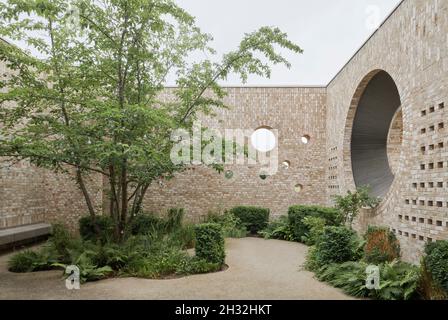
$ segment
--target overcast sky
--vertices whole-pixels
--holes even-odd
[[[376,25],[382,22],[398,4],[401,0],[175,0],[179,5],[197,18],[197,24],[203,32],[210,33],[214,38],[213,47],[221,54],[236,47],[245,33],[253,31],[262,26],[277,26],[289,35],[290,39],[300,45],[305,52],[301,55],[293,56],[287,55],[292,64],[292,68],[288,69],[282,66],[274,67],[271,79],[264,79],[257,77],[250,78],[247,85],[261,85],[326,85],[331,79],[374,31]],[[236,77],[232,77],[224,84],[231,85],[239,85],[240,81]]]
[[[245,85],[326,85],[392,11],[398,5],[401,0],[173,0],[197,19],[196,23],[203,31],[212,35],[214,40],[210,45],[217,50],[217,57],[204,56],[204,54],[195,55],[192,61],[202,58],[210,58],[215,61],[223,54],[236,48],[245,34],[256,30],[262,26],[275,26],[286,32],[291,40],[299,45],[304,50],[303,54],[294,55],[286,52],[286,56],[292,64],[292,68],[288,69],[282,65],[275,66],[270,79],[264,79],[260,77],[251,77]],[[233,75],[222,85],[241,85],[239,78]],[[175,85],[175,77],[168,79],[167,85]],[[19,47],[26,47],[23,43],[18,42]]]

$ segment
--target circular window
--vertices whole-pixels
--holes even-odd
[[[289,169],[290,165],[290,161],[286,160],[284,162],[283,160],[281,167],[282,165],[282,168],[286,170]]]
[[[232,178],[234,174],[233,171],[229,170],[228,170],[226,171],[225,172],[225,177],[226,179],[230,179]]]
[[[310,136],[308,135],[304,135],[303,137],[302,135],[301,142],[304,144],[308,144],[310,141]]]
[[[258,151],[263,152],[268,152],[274,149],[276,145],[276,138],[274,134],[269,128],[264,127],[256,130],[255,130],[251,136],[251,143],[254,148]]]
[[[298,193],[300,193],[303,189],[303,185],[299,184],[296,184],[294,188],[294,191]]]
[[[394,174],[399,165],[403,135],[403,117],[400,111],[401,103],[401,98],[396,84],[392,77],[385,71],[377,71],[367,83],[363,81],[359,88],[363,92],[360,96],[353,100],[347,124],[348,129],[347,133],[351,134],[351,139],[345,139],[351,144],[346,144],[345,148],[350,151],[351,161],[351,169],[353,173],[354,182],[357,187],[369,186],[371,196],[382,197],[386,196],[394,180]]]

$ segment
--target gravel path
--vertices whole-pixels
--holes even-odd
[[[0,299],[213,299],[306,299],[337,300],[350,298],[337,289],[331,287],[314,279],[312,273],[300,269],[305,259],[307,247],[298,243],[254,238],[226,239],[227,256],[226,262],[230,267],[225,271],[210,274],[196,275],[178,279],[164,280],[154,280],[130,278],[109,279],[97,282],[92,282],[82,285],[80,290],[67,290],[60,271],[50,271],[22,274],[16,274],[7,271],[7,262],[10,255],[0,256]]]

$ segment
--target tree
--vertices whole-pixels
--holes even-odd
[[[374,208],[378,203],[380,199],[370,196],[370,189],[367,187],[360,187],[354,192],[348,191],[345,196],[338,195],[334,196],[336,208],[341,212],[344,217],[345,223],[350,225],[350,229],[352,227],[353,221],[357,216],[359,212],[362,207],[367,207]]]
[[[12,76],[2,78],[0,90],[0,154],[19,161],[28,160],[34,165],[73,175],[84,196],[88,210],[94,220],[97,214],[85,181],[87,174],[99,174],[107,178],[109,184],[110,214],[117,223],[117,235],[122,234],[126,223],[140,211],[147,189],[154,180],[171,176],[176,172],[184,169],[186,165],[174,165],[170,159],[170,151],[174,143],[170,138],[172,131],[181,128],[190,131],[199,114],[210,114],[214,108],[224,108],[225,91],[218,83],[232,73],[239,74],[243,82],[252,74],[270,77],[270,64],[285,64],[288,68],[290,63],[275,49],[283,48],[299,54],[302,50],[277,28],[264,27],[245,36],[236,50],[224,55],[219,63],[208,60],[192,63],[187,57],[197,51],[214,52],[208,45],[212,37],[201,32],[195,25],[194,18],[170,0],[78,0],[70,3],[60,0],[11,0],[0,4],[0,35],[12,40],[23,40],[32,50],[32,54],[4,42],[0,43],[0,58],[12,72]],[[174,99],[161,99],[167,78],[176,75],[177,87],[174,91]]]

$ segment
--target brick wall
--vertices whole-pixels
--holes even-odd
[[[152,184],[144,203],[148,211],[162,212],[173,206],[185,207],[190,220],[198,220],[210,210],[219,210],[237,205],[257,205],[270,208],[274,216],[285,214],[289,206],[295,204],[332,204],[331,196],[354,188],[350,148],[352,127],[359,101],[370,80],[381,70],[386,71],[396,83],[402,103],[401,116],[392,122],[389,137],[389,160],[396,179],[378,209],[363,212],[355,225],[361,230],[370,224],[385,225],[394,230],[400,240],[405,260],[417,262],[425,242],[448,238],[448,75],[448,0],[405,0],[400,6],[330,83],[327,88],[297,87],[278,88],[274,87],[228,88],[227,103],[233,107],[229,110],[220,110],[215,118],[201,118],[206,126],[219,129],[255,129],[264,125],[278,130],[279,162],[290,161],[289,169],[279,168],[279,173],[264,180],[259,177],[260,166],[227,166],[234,173],[231,179],[199,165],[188,172],[177,174],[173,180]],[[74,228],[80,215],[87,211],[83,199],[72,180],[21,164],[13,167],[0,169],[0,228],[41,221],[62,220]],[[104,201],[101,178],[91,177],[90,187],[98,208]],[[300,140],[303,135],[310,135],[310,144],[304,145]],[[299,193],[294,190],[299,183],[303,188]],[[4,72],[4,65],[0,64],[0,74]],[[172,89],[167,89],[168,98]]]
[[[378,209],[360,218],[365,222],[388,226],[395,231],[401,243],[404,259],[417,262],[425,242],[448,238],[448,135],[446,124],[448,118],[446,108],[441,108],[448,99],[448,2],[437,0],[406,0],[341,71],[328,87],[327,114],[327,149],[335,149],[331,175],[337,176],[337,184],[341,193],[354,187],[350,153],[351,128],[357,105],[368,82],[379,70],[384,70],[392,76],[398,88],[402,104],[403,138],[401,155],[392,187]]]

